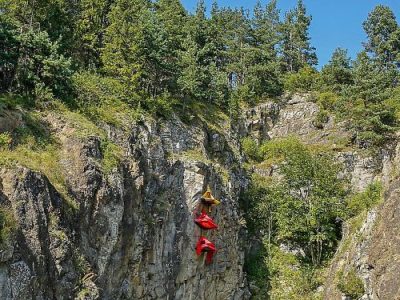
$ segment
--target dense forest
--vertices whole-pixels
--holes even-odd
[[[318,70],[316,50],[310,42],[309,28],[312,20],[302,0],[292,9],[284,13],[279,11],[276,0],[266,3],[258,2],[253,10],[219,7],[215,2],[208,11],[203,1],[199,0],[196,11],[189,14],[178,0],[25,0],[0,0],[0,111],[18,106],[28,110],[44,110],[50,107],[62,106],[84,115],[93,122],[120,125],[118,114],[124,113],[132,122],[146,115],[166,119],[177,116],[189,122],[192,114],[220,110],[227,114],[232,125],[239,117],[241,110],[269,100],[278,101],[283,94],[305,93],[320,107],[314,126],[323,128],[331,116],[351,133],[351,139],[339,142],[346,146],[374,153],[392,140],[400,121],[400,28],[391,9],[385,6],[377,6],[362,24],[367,36],[363,49],[353,61],[345,49],[337,48],[328,63]],[[363,193],[354,193],[344,179],[337,176],[342,169],[330,152],[305,145],[291,136],[286,139],[262,143],[249,138],[241,140],[242,149],[251,164],[280,164],[282,178],[278,181],[252,176],[250,188],[241,195],[248,229],[263,245],[255,256],[248,259],[246,268],[250,279],[257,287],[252,295],[263,300],[268,293],[273,299],[311,299],[321,281],[321,275],[336,250],[341,237],[341,225],[365,212],[381,200],[382,186],[373,182]],[[338,285],[345,294],[356,298],[363,294],[359,279],[352,273]],[[0,134],[0,149],[10,150],[27,141],[23,139],[26,132]],[[32,129],[37,139],[30,147],[48,147],[47,137],[41,130]],[[294,256],[283,251],[281,245],[292,245],[301,255]],[[109,143],[109,153],[118,148]],[[110,153],[111,161],[118,157]]]
[[[93,115],[104,115],[107,106],[127,106],[135,110],[167,115],[172,111],[185,112],[194,102],[213,105],[228,111],[233,119],[243,104],[252,104],[288,91],[317,91],[316,97],[326,111],[331,111],[351,120],[355,142],[362,144],[380,144],[395,125],[397,107],[394,100],[398,95],[397,84],[400,44],[400,30],[393,13],[388,7],[379,6],[372,11],[363,25],[368,38],[355,61],[351,61],[345,49],[335,50],[329,63],[319,72],[315,69],[317,58],[308,33],[311,20],[302,1],[282,16],[274,0],[265,5],[260,2],[250,11],[243,9],[221,8],[215,3],[208,14],[203,0],[199,2],[195,12],[189,15],[178,0],[92,1],[45,1],[31,2],[4,0],[1,4],[1,43],[0,88],[3,93],[12,93],[27,98],[31,106],[56,98]],[[325,119],[322,113],[320,122]]]

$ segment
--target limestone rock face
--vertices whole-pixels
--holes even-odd
[[[239,192],[248,184],[245,174],[241,167],[233,169],[230,164],[240,160],[222,132],[209,131],[201,124],[187,126],[178,120],[161,123],[152,121],[139,123],[128,133],[109,128],[108,136],[124,150],[123,160],[107,172],[103,169],[104,152],[102,146],[103,141],[97,135],[79,139],[73,135],[74,128],[60,117],[49,116],[49,121],[61,143],[62,159],[67,193],[58,191],[44,174],[19,166],[0,168],[0,204],[10,207],[18,224],[15,234],[0,248],[0,299],[7,299],[171,299],[249,299],[249,294],[243,269],[244,261],[243,229],[239,222],[240,214],[238,203]],[[195,253],[196,242],[202,233],[193,221],[200,198],[208,185],[212,188],[215,197],[222,201],[210,214],[219,226],[218,230],[206,234],[218,249],[211,265],[205,265],[203,256],[197,257]]]

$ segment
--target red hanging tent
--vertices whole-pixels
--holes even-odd
[[[196,252],[198,256],[205,252],[207,252],[206,261],[207,264],[210,264],[212,262],[212,258],[216,251],[216,249],[215,245],[204,237],[203,236],[199,238],[199,239],[196,246]]]
[[[203,229],[207,230],[214,229],[218,228],[217,224],[215,224],[213,220],[204,212],[202,212],[201,215],[196,218],[195,221],[196,224]]]

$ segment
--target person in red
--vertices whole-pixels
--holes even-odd
[[[201,236],[198,241],[196,247],[196,253],[199,257],[202,253],[207,253],[206,258],[206,264],[210,264],[212,262],[212,258],[216,251],[216,248],[214,244],[208,240],[203,236]]]

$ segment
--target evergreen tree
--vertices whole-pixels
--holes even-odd
[[[106,30],[105,41],[105,46],[101,56],[104,67],[106,73],[119,79],[126,85],[127,90],[131,93],[142,93],[153,98],[163,93],[171,83],[174,76],[173,71],[173,61],[171,61],[173,50],[168,48],[168,37],[164,27],[160,22],[151,7],[151,3],[146,0],[137,0],[133,1],[123,0],[117,0],[109,15],[109,20],[110,24]]]
[[[29,30],[18,35],[19,48],[18,51],[19,55],[13,85],[13,90],[22,94],[37,97],[50,96],[54,95],[60,97],[67,96],[70,91],[69,86],[69,79],[72,73],[71,66],[71,61],[60,54],[58,43],[53,43],[46,32],[40,31]]]
[[[369,15],[367,19],[363,24],[364,29],[367,35],[368,39],[367,43],[365,43],[365,49],[376,57],[382,66],[389,67],[389,64],[396,62],[399,63],[400,59],[400,30],[394,14],[390,8],[379,4]]]
[[[310,38],[308,32],[312,17],[306,14],[306,9],[302,0],[298,0],[297,7],[285,14],[285,18],[280,31],[282,36],[281,49],[281,53],[283,62],[284,70],[290,72],[296,72],[301,68],[307,64],[311,66],[317,64],[317,59],[315,51],[315,48],[310,46]]]
[[[252,62],[250,63],[246,83],[255,94],[259,96],[270,95],[276,95],[280,93],[281,89],[281,84],[279,78],[279,66],[277,56],[277,46],[279,41],[278,28],[280,24],[279,16],[279,12],[276,5],[276,1],[274,0],[270,1],[264,10],[261,6],[260,2],[257,3],[254,12],[254,17],[252,21],[252,32],[253,40],[251,41],[252,51]]]
[[[107,16],[110,10],[111,0],[83,0],[79,2],[79,14],[74,35],[74,43],[73,56],[80,65],[87,68],[94,68],[99,67],[100,61],[100,51],[103,46],[104,37],[104,33],[108,23]]]
[[[321,73],[321,78],[324,85],[336,92],[340,91],[344,86],[349,85],[353,83],[351,65],[351,60],[348,56],[346,49],[337,48],[333,53],[331,58],[329,62],[322,68]]]
[[[206,10],[204,1],[200,0],[198,4],[195,15],[190,17],[187,23],[186,30],[186,37],[183,44],[184,49],[181,54],[181,63],[182,73],[178,80],[179,87],[184,96],[202,101],[213,102],[215,99],[217,90],[213,89],[220,82],[220,77],[215,74],[218,70],[217,61],[217,45],[214,41],[211,33],[214,32],[209,20],[206,17]]]
[[[185,10],[179,0],[159,0],[155,3],[156,11],[157,15],[160,22],[163,25],[168,36],[169,42],[174,49],[179,50],[182,48],[183,39],[185,34],[184,29],[187,17],[187,14]]]
[[[5,91],[9,89],[14,77],[18,59],[18,54],[19,44],[17,38],[17,31],[15,27],[0,16],[0,91]]]
[[[396,73],[394,69],[381,69],[378,61],[370,58],[365,51],[358,54],[356,61],[354,63],[353,73],[354,85],[352,89],[352,94],[368,103],[377,103],[384,100],[388,97],[388,93],[394,86],[396,77]]]
[[[35,30],[46,31],[51,41],[59,43],[60,51],[66,53],[71,50],[71,45],[73,45],[73,33],[75,26],[77,12],[78,10],[76,1],[64,0],[5,0],[0,3],[0,9],[7,17],[15,22],[18,26],[24,30]]]

